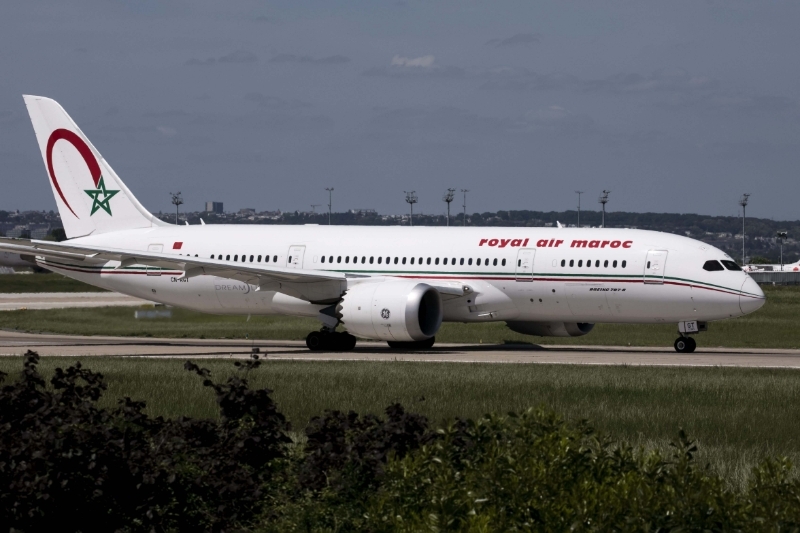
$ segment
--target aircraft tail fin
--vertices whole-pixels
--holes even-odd
[[[70,238],[122,230],[170,225],[155,217],[143,207],[66,112],[56,101],[44,97],[25,95],[24,99],[31,119],[66,235]]]

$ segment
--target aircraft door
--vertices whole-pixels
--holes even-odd
[[[644,275],[644,283],[651,284],[664,284],[665,266],[668,252],[665,250],[649,250],[647,254],[645,262]]]
[[[515,272],[517,282],[521,281],[530,282],[533,278],[533,267],[536,249],[519,249]]]
[[[287,268],[303,269],[303,261],[305,249],[305,246],[295,245],[290,246],[287,256]]]

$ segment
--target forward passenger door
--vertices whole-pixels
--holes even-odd
[[[651,284],[664,284],[665,267],[668,253],[667,250],[649,250],[647,254],[645,262],[644,277],[644,283]]]
[[[287,256],[287,268],[303,269],[303,261],[305,249],[305,246],[299,245],[290,246]]]
[[[530,282],[533,278],[533,267],[536,249],[519,249],[515,271],[516,281],[521,282],[519,281]]]

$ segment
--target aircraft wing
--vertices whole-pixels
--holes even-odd
[[[143,265],[184,271],[183,277],[189,278],[201,275],[211,275],[249,283],[267,290],[273,290],[311,301],[325,301],[338,298],[344,290],[342,284],[348,276],[344,273],[270,266],[262,264],[233,262],[165,253],[71,243],[20,239],[0,238],[0,251],[43,257],[47,259],[64,259],[95,262],[112,261],[120,262],[119,268],[137,265]]]

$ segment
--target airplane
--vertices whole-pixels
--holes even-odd
[[[774,264],[749,264],[745,265],[744,270],[748,272],[800,272],[800,259],[794,263]]]
[[[673,345],[677,352],[690,353],[697,347],[693,335],[706,329],[708,322],[747,315],[764,306],[765,296],[755,281],[721,250],[684,236],[644,230],[592,228],[292,226],[222,225],[172,225],[150,214],[59,104],[50,98],[25,95],[25,101],[68,240],[61,242],[0,238],[0,251],[34,256],[40,266],[99,287],[177,307],[218,314],[288,315],[318,319],[321,330],[309,332],[305,342],[310,350],[353,350],[358,338],[387,342],[392,349],[425,350],[432,347],[442,322],[482,323],[503,321],[510,330],[533,336],[577,337],[590,333],[596,323],[677,324],[679,336]]]

